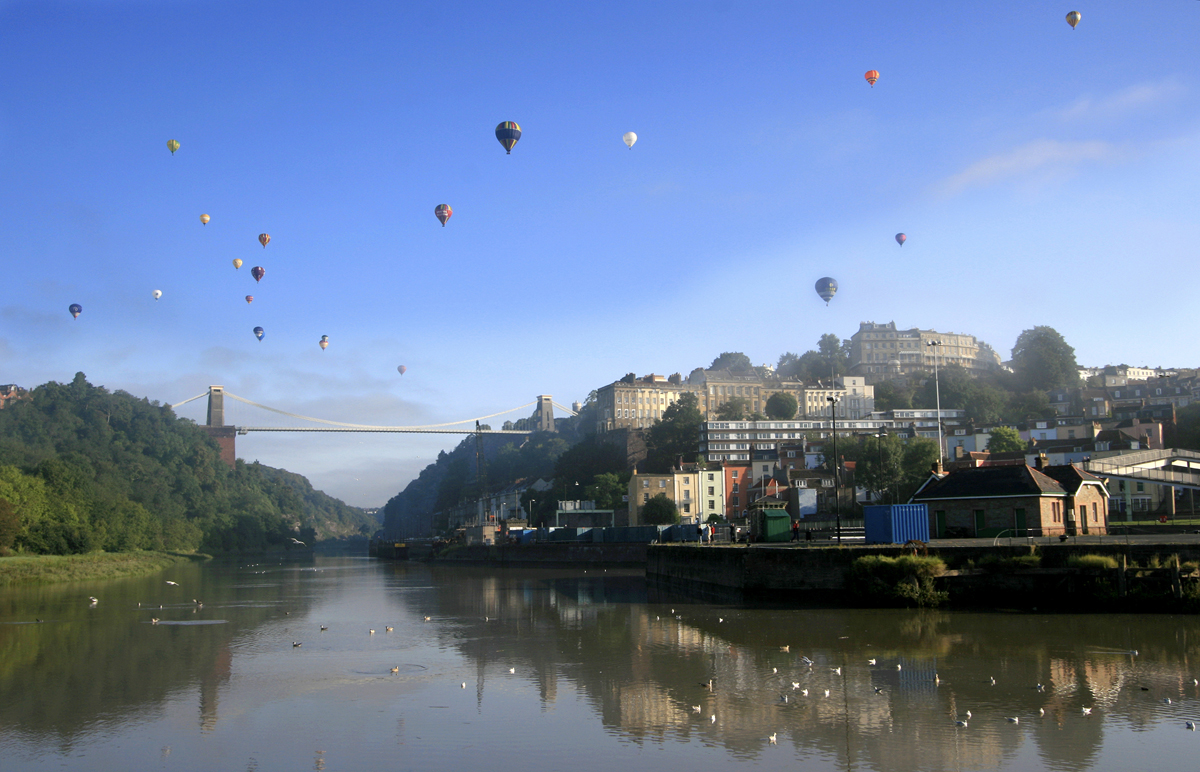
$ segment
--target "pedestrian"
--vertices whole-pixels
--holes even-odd
[[[733,523],[729,523],[729,530],[730,534],[729,538],[731,544],[736,543],[736,527]]]
[[[792,525],[791,531],[792,529],[791,541],[795,542],[799,542],[799,525],[798,520],[793,520],[791,525]]]

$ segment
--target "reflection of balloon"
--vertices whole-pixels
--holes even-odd
[[[153,297],[156,301],[160,299],[162,295],[162,291],[157,289],[152,292]]]
[[[249,304],[253,302],[254,298],[252,295],[249,295],[245,296],[245,301]]]
[[[902,247],[907,239],[906,234],[902,233],[897,233],[895,239]]]
[[[631,149],[637,140],[637,134],[631,131],[627,132],[623,135],[623,140],[627,146]]]
[[[77,304],[71,304],[69,307],[69,311],[74,318],[78,318],[82,311],[81,305]],[[403,369],[401,372],[403,373]]]
[[[520,138],[522,133],[518,123],[511,121],[504,121],[497,126],[495,133],[498,140],[506,150],[506,153],[511,153],[511,151]]]
[[[865,78],[872,87],[876,83],[879,78],[879,72],[875,70],[870,70],[865,73]]]
[[[397,368],[398,372],[403,376],[405,373],[407,369],[407,367],[403,365],[399,365]]]
[[[1077,11],[1070,11],[1066,16],[1066,20],[1070,26],[1074,29],[1081,19],[1081,14]]]
[[[328,343],[328,335],[323,335],[320,340],[318,344],[322,350],[325,350],[329,344]]]
[[[239,269],[243,265],[243,261],[239,258],[235,258],[232,262],[235,268],[235,269]]]
[[[826,301],[827,305],[832,298],[836,293],[838,289],[838,283],[833,278],[827,277],[823,277],[816,282],[815,288],[820,297]]]
[[[260,281],[265,274],[265,269],[260,266],[256,266],[252,268],[251,273],[256,282]]]
[[[452,208],[447,204],[439,204],[435,209],[435,215],[442,224],[443,228],[453,213]]]
[[[260,326],[256,326],[253,330],[254,335],[261,341],[265,334],[265,330]]]
[[[167,145],[172,155],[179,149],[180,145],[178,141],[172,139],[167,142]]]
[[[202,225],[207,225],[211,218],[208,214],[200,214],[200,220],[202,223]]]
[[[266,233],[261,233],[258,238],[264,249],[270,241],[271,239],[270,235]]]

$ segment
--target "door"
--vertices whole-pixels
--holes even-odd
[[[984,529],[986,523],[984,510],[974,510],[975,535],[979,536]]]
[[[1086,505],[1079,505],[1079,520],[1081,524],[1082,532],[1084,535],[1088,534],[1088,528],[1087,509]]]
[[[1023,508],[1015,508],[1014,525],[1016,536],[1027,536],[1026,510]]]
[[[937,538],[945,538],[946,528],[946,512],[943,510],[937,510],[935,513],[935,532]]]

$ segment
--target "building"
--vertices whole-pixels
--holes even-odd
[[[28,397],[28,390],[13,384],[9,384],[0,386],[0,409],[7,407],[11,401],[26,398]]]
[[[973,374],[1001,366],[1001,358],[991,347],[970,335],[918,329],[898,330],[894,322],[879,324],[872,322],[861,322],[859,331],[850,338],[850,374],[862,376],[871,383],[933,371],[935,357],[939,367],[957,364]],[[941,345],[928,345],[934,341]]]
[[[675,486],[673,474],[640,474],[635,471],[630,479],[628,491],[629,521],[630,526],[642,525],[641,512],[642,507],[653,497],[662,494],[674,500]]]
[[[955,537],[991,537],[1003,535],[1042,536],[1108,533],[1108,493],[1101,479],[1074,465],[1051,466],[1039,458],[1037,469],[1026,464],[987,466],[959,469],[940,476],[934,474],[911,499],[912,503],[926,503],[930,513],[930,532],[938,538]]]
[[[599,434],[620,429],[641,429],[648,428],[661,419],[663,412],[687,390],[679,374],[668,377],[652,374],[639,378],[628,377],[603,387],[597,391],[595,431]]]

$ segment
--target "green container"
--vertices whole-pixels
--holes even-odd
[[[760,512],[759,531],[762,541],[769,542],[786,542],[791,540],[791,517],[785,510],[778,510],[764,510]]]

